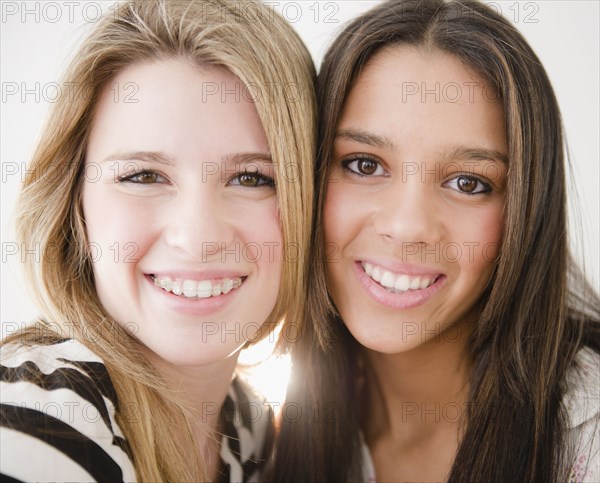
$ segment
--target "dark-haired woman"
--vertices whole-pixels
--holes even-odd
[[[559,109],[547,74],[529,45],[510,23],[481,3],[418,1],[387,1],[355,20],[339,35],[326,56],[319,75],[320,119],[319,191],[312,258],[313,279],[308,306],[311,314],[303,338],[293,349],[295,371],[287,400],[304,408],[303,417],[283,420],[274,471],[276,481],[600,481],[599,384],[599,298],[568,255],[564,149]]]

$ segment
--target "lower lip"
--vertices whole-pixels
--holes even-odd
[[[188,298],[183,296],[178,296],[161,288],[154,283],[154,281],[150,275],[144,275],[154,292],[158,292],[161,298],[162,303],[166,304],[169,309],[183,314],[201,316],[209,315],[217,312],[223,309],[234,299],[236,295],[243,287],[247,279],[243,281],[241,286],[232,290],[227,294],[222,294],[218,296],[213,296],[206,298]]]
[[[385,306],[397,309],[410,309],[421,305],[425,303],[442,287],[445,282],[447,277],[444,275],[439,275],[436,281],[431,285],[424,289],[411,290],[403,293],[393,293],[387,290],[368,276],[363,269],[361,262],[355,262],[355,271],[361,285],[366,292],[376,301]]]

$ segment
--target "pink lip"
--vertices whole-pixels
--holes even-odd
[[[404,293],[393,293],[388,291],[368,276],[363,269],[360,261],[354,264],[355,272],[362,287],[367,293],[372,298],[379,303],[388,307],[399,309],[407,309],[419,306],[427,302],[443,285],[448,277],[438,272],[425,272],[422,270],[412,273],[400,270],[397,271],[389,268],[389,264],[381,265],[376,262],[367,262],[380,266],[396,273],[401,273],[411,275],[438,275],[437,280],[431,285],[425,289],[412,290]]]
[[[226,294],[222,294],[215,297],[203,298],[195,298],[189,299],[182,296],[178,296],[164,290],[156,285],[150,275],[145,275],[145,278],[150,286],[150,289],[157,293],[161,296],[160,300],[165,304],[168,309],[182,314],[198,316],[204,316],[212,314],[224,309],[227,305],[231,303],[239,291],[243,289],[244,284]],[[200,280],[214,279],[225,278],[234,278],[239,275],[229,276],[221,276],[222,271],[217,275],[205,272]],[[174,276],[178,278],[194,280],[195,278],[187,278],[189,274],[185,277]],[[174,277],[170,271],[168,276]]]

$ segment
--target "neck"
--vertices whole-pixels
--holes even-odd
[[[384,354],[365,349],[364,353],[366,369],[365,396],[369,410],[366,414],[365,429],[367,440],[373,440],[385,436],[401,442],[405,442],[433,435],[440,432],[456,431],[457,438],[459,425],[465,412],[468,399],[470,366],[466,344],[470,331],[465,329],[453,332],[439,335],[411,350],[396,354]],[[372,410],[380,407],[384,410]]]
[[[204,463],[207,474],[212,481],[218,478],[220,465],[221,425],[221,409],[230,387],[239,354],[239,351],[227,358],[211,364],[199,366],[177,366],[166,361],[147,349],[142,348],[148,360],[163,377],[170,391],[177,393],[181,401],[185,406],[190,417],[188,419],[197,444],[197,448],[203,456]],[[189,447],[190,452],[195,450]]]
[[[176,366],[146,350],[145,355],[151,363],[163,377],[171,390],[178,393],[188,410],[200,426],[213,430],[218,429],[219,416],[221,407],[225,399],[232,380],[239,353],[237,352],[227,358],[214,363],[200,366]]]

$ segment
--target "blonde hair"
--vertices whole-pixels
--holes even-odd
[[[269,144],[275,168],[284,257],[280,292],[275,306],[262,331],[263,338],[282,319],[288,324],[302,320],[307,271],[302,255],[308,251],[313,190],[312,186],[315,130],[314,69],[310,56],[299,38],[285,21],[271,9],[257,1],[207,0],[130,0],[100,21],[74,59],[63,80],[74,89],[55,104],[34,156],[18,203],[17,234],[24,246],[40,250],[40,263],[26,263],[26,272],[44,319],[41,325],[17,336],[29,335],[40,341],[43,337],[36,330],[49,327],[63,336],[65,332],[88,346],[104,360],[117,393],[120,407],[135,408],[135,420],[118,410],[117,419],[129,443],[138,479],[146,481],[168,480],[179,481],[206,480],[200,455],[192,462],[181,450],[182,441],[188,449],[194,442],[185,406],[169,391],[154,369],[146,361],[128,332],[107,315],[96,293],[80,200],[86,148],[97,99],[112,78],[121,70],[135,63],[173,58],[224,67],[236,75],[250,89]],[[184,441],[164,437],[172,433],[173,427],[182,428]]]

